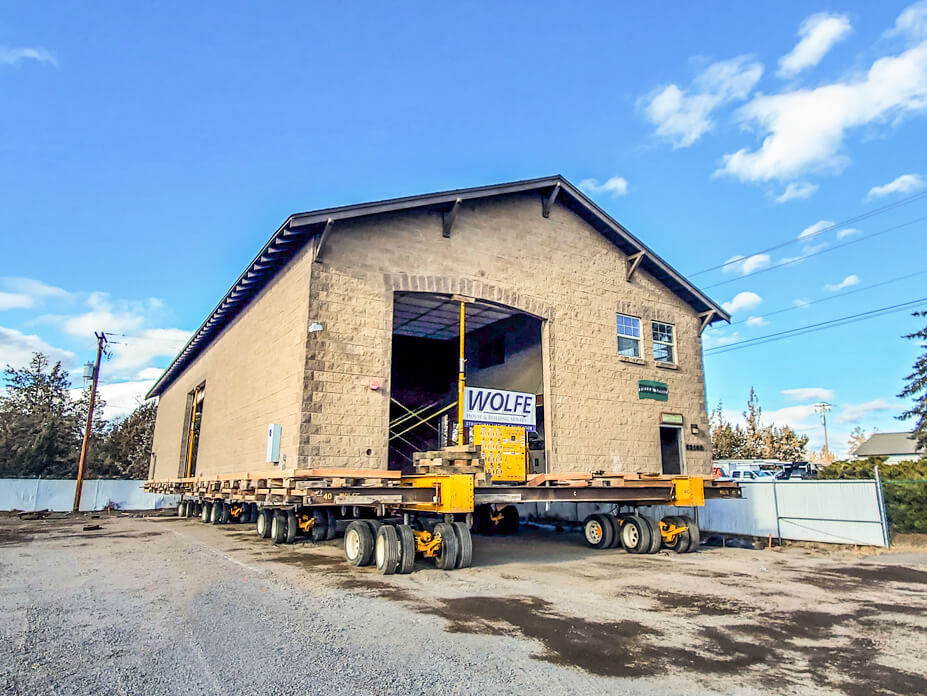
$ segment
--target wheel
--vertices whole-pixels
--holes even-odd
[[[505,505],[500,512],[502,517],[497,526],[497,531],[501,534],[507,535],[517,533],[520,523],[518,509],[512,505]]]
[[[318,508],[313,508],[312,513],[314,523],[310,530],[310,537],[313,542],[320,542],[326,540],[328,535],[327,526],[328,517],[324,509]]]
[[[374,553],[375,539],[370,527],[365,521],[352,521],[345,530],[344,541],[345,557],[352,566],[365,566],[370,564]]]
[[[257,518],[257,511],[255,503],[245,503],[245,519],[242,521],[245,523],[255,523]]]
[[[294,542],[298,528],[295,511],[289,510],[286,514],[286,522],[285,543],[290,544]]]
[[[399,566],[401,552],[399,538],[396,529],[391,525],[382,525],[377,534],[375,546],[375,556],[376,566],[379,573],[385,575],[394,574]]]
[[[201,508],[201,521],[205,523],[210,521],[211,517],[211,506],[209,502],[203,502]]]
[[[637,554],[645,553],[649,548],[651,540],[650,527],[648,523],[640,517],[636,515],[629,515],[622,518],[621,533],[621,542],[627,552]]]
[[[187,507],[188,503],[186,501],[182,501],[178,504],[177,513],[177,517],[187,517]]]
[[[434,533],[441,537],[441,547],[439,553],[435,558],[437,567],[444,570],[451,570],[457,567],[459,552],[459,546],[454,528],[452,524],[444,523],[440,523],[435,526]]]
[[[220,515],[219,524],[227,524],[230,520],[231,517],[230,512],[230,504],[227,502],[222,502],[220,508]]]
[[[286,529],[286,513],[280,510],[275,510],[272,516],[270,534],[272,542],[277,545],[285,542],[287,530]]]
[[[455,568],[461,569],[470,567],[472,563],[473,543],[469,528],[465,523],[459,522],[454,522],[453,526],[456,536],[459,548],[457,563]]]
[[[400,554],[399,565],[397,571],[400,574],[407,574],[412,572],[414,566],[416,550],[416,544],[412,526],[403,524],[396,527],[400,550]]]
[[[649,554],[655,554],[660,550],[662,542],[662,536],[657,522],[654,518],[647,516],[640,516],[649,526],[651,535],[649,547],[648,547],[642,552]]]
[[[598,549],[610,548],[614,541],[615,535],[614,527],[609,519],[604,515],[600,513],[595,513],[588,516],[583,523],[583,532],[584,540],[588,546]]]
[[[213,525],[221,523],[222,505],[222,501],[214,501],[211,506],[210,521]]]
[[[491,510],[490,505],[477,505],[473,513],[471,531],[477,534],[489,534],[493,529],[493,522],[491,518]]]
[[[620,523],[616,516],[612,514],[604,513],[602,514],[611,525],[613,530],[613,540],[609,548],[616,548],[621,546]]]
[[[687,527],[690,538],[688,549],[685,551],[690,553],[697,551],[700,545],[700,530],[697,524],[693,518],[686,516],[681,518]]]
[[[271,537],[271,529],[272,525],[273,511],[269,509],[263,509],[259,512],[256,524],[257,533],[259,537],[266,539]]]
[[[327,523],[325,540],[331,540],[335,538],[337,534],[337,525],[335,512],[333,508],[328,508],[325,510],[327,518],[326,523]]]
[[[683,553],[687,552],[690,541],[690,534],[688,528],[687,530],[677,534],[673,541],[663,541],[663,546],[677,553]],[[668,525],[672,525],[678,527],[687,527],[684,518],[677,516],[668,516],[663,518],[663,522]]]

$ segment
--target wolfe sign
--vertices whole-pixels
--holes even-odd
[[[466,387],[464,397],[464,420],[466,425],[481,424],[512,425],[525,427],[530,431],[536,431],[536,407],[534,394],[475,387]]]

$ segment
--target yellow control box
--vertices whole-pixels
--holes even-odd
[[[473,444],[480,446],[486,474],[494,481],[521,482],[526,481],[528,455],[526,431],[525,427],[481,424],[473,426]]]

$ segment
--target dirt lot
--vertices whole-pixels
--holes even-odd
[[[24,522],[14,518],[0,519],[0,687],[4,693],[113,694],[162,693],[200,694],[523,693],[683,694],[688,693],[927,694],[927,655],[922,647],[927,621],[927,552],[920,550],[866,556],[849,551],[704,549],[698,554],[642,556],[587,550],[577,534],[528,531],[511,538],[475,537],[474,568],[446,573],[421,560],[412,575],[380,577],[373,568],[352,569],[342,559],[339,541],[276,547],[238,526],[215,527],[177,518],[81,518]],[[82,531],[88,523],[100,523],[102,530]]]

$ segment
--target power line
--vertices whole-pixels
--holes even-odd
[[[923,191],[872,210],[830,225],[805,238],[795,237],[767,248],[757,251],[735,260],[730,260],[718,265],[688,274],[689,279],[712,271],[722,269],[730,265],[738,263],[744,258],[772,251],[800,242],[805,242],[826,232],[841,229],[855,223],[895,209],[927,197],[927,191]]]
[[[775,270],[790,265],[797,263],[806,259],[836,250],[854,244],[927,220],[927,215],[922,217],[884,229],[878,231],[855,239],[791,259],[786,260],[777,264],[733,278],[715,283],[704,287],[706,290],[742,280],[742,279]]]
[[[705,355],[714,355],[763,344],[805,334],[854,323],[886,314],[906,309],[927,302],[927,297],[919,299],[822,322],[740,341],[733,343],[704,350]]]
[[[897,277],[844,292],[804,303],[787,307],[769,312],[760,313],[763,318],[808,307],[825,302],[843,298],[850,295],[866,291],[922,275],[927,274],[927,270],[921,271]],[[731,322],[730,326],[738,325],[749,321],[749,319],[744,319]]]

